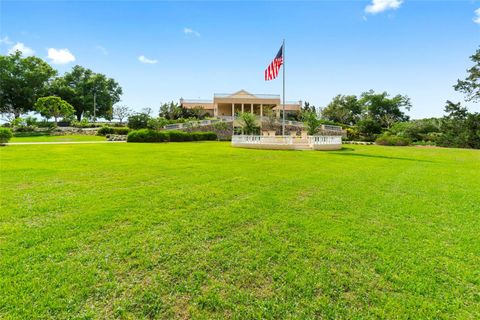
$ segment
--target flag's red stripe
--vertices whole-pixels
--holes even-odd
[[[283,63],[283,58],[281,57],[277,58],[275,58],[269,65],[265,71],[265,81],[272,80],[276,78],[278,76],[279,70]]]

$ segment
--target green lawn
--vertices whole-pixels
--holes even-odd
[[[61,142],[92,141],[104,141],[107,139],[103,136],[85,135],[65,135],[61,136],[45,135],[38,135],[40,136],[18,137],[13,137],[9,142],[15,143],[30,142]]]
[[[335,152],[250,150],[230,148],[229,143],[200,142],[196,143],[53,145],[11,146],[0,148],[1,173],[0,250],[0,319],[122,318],[267,319],[480,319],[480,151],[452,149],[347,145],[344,150]]]

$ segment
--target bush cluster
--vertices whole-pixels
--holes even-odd
[[[213,140],[217,140],[217,135],[212,132],[196,132],[170,131],[158,131],[147,129],[139,129],[141,130],[130,131],[127,137],[127,142],[173,142],[196,141]]]
[[[411,140],[400,136],[385,134],[376,139],[375,143],[379,145],[392,146],[407,146],[411,144]]]
[[[0,144],[2,144],[6,143],[11,139],[13,135],[11,129],[3,127],[0,127]]]
[[[104,126],[98,130],[97,135],[102,136],[104,136],[108,134],[125,135],[126,135],[129,133],[130,129],[126,127],[114,127]]]

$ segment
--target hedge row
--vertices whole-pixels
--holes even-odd
[[[379,145],[392,146],[407,146],[411,144],[411,140],[410,139],[394,135],[383,135],[376,139],[375,143]]]
[[[127,137],[127,142],[175,142],[194,141],[213,140],[217,140],[217,136],[216,133],[210,132],[194,132],[172,131],[158,131],[147,129],[139,129],[141,130],[130,131]]]
[[[104,136],[108,134],[125,135],[127,135],[130,131],[130,129],[126,127],[114,127],[104,126],[98,130],[97,135],[102,136]]]

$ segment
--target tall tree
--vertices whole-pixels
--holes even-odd
[[[447,114],[442,120],[441,130],[442,134],[437,141],[440,146],[450,147],[471,148],[475,148],[480,149],[480,113],[469,113],[468,110],[459,103],[452,103],[451,101],[447,101],[444,109]]]
[[[360,119],[362,112],[362,107],[358,100],[356,96],[352,95],[337,95],[329,104],[329,105],[322,110],[322,117],[328,120],[340,123],[352,125],[357,123]]]
[[[123,119],[126,119],[132,112],[127,106],[123,105],[117,105],[119,106],[115,106],[113,110],[113,118],[118,119],[120,122],[121,125],[123,123]]]
[[[179,118],[182,117],[183,113],[182,107],[178,105],[178,104],[173,101],[169,103],[165,103],[160,106],[159,115],[159,116],[169,120],[174,120]]]
[[[12,113],[17,118],[22,114],[34,110],[34,105],[37,99],[45,94],[48,83],[57,73],[50,65],[41,59],[36,57],[27,57],[23,58],[20,51],[16,52],[7,56],[0,56],[0,113]]]
[[[63,118],[71,116],[74,112],[74,108],[67,102],[63,100],[59,97],[53,96],[49,96],[47,97],[43,97],[39,98],[35,104],[35,110],[47,118],[53,117],[57,126],[58,118],[63,117]]]
[[[302,111],[300,117],[301,119],[304,123],[307,129],[309,135],[315,135],[318,131],[321,125],[321,121],[318,116],[316,112],[311,110],[305,110],[307,111]]]
[[[410,100],[407,96],[397,95],[391,98],[387,92],[380,93],[376,93],[372,90],[362,93],[359,103],[362,105],[364,116],[381,124],[382,127],[389,128],[394,123],[400,121],[407,121],[409,118],[402,109],[410,110],[411,106]]]
[[[460,92],[465,95],[465,101],[470,102],[480,102],[480,49],[477,49],[476,53],[470,57],[471,61],[475,64],[469,69],[467,71],[468,74],[465,80],[458,80],[454,87],[455,90]]]
[[[56,95],[69,102],[75,109],[75,115],[79,121],[84,114],[94,114],[94,98],[96,106],[95,113],[96,117],[109,117],[112,112],[112,108],[114,104],[120,101],[120,97],[122,93],[122,89],[114,79],[108,78],[104,74],[95,73],[91,70],[75,65],[70,73],[68,72],[53,81],[51,87],[51,92]]]

